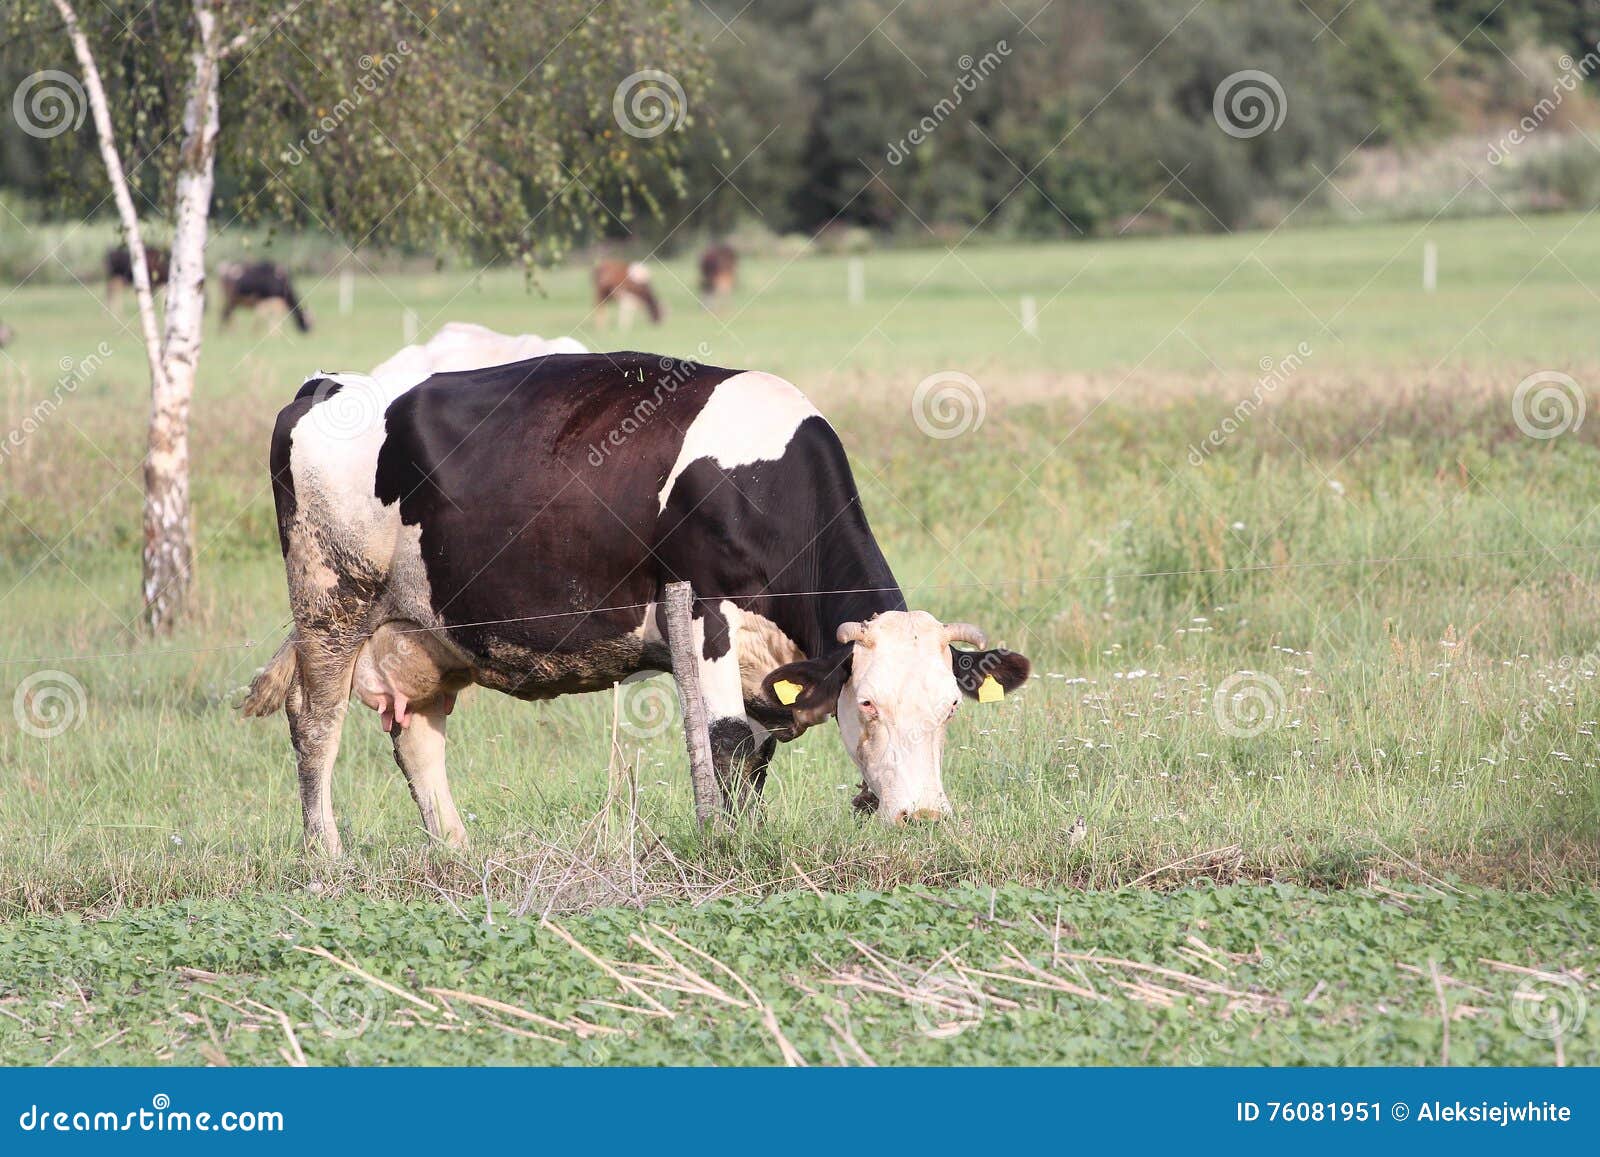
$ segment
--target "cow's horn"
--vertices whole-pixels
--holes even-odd
[[[859,643],[866,644],[866,633],[864,625],[860,622],[852,621],[839,624],[836,633],[836,638],[839,643]]]
[[[966,643],[981,649],[987,645],[983,631],[971,623],[958,623],[945,624],[944,631],[947,643],[954,643],[959,642]]]

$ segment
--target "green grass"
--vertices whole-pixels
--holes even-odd
[[[0,415],[9,431],[55,388],[59,359],[113,351],[0,465],[0,657],[7,696],[38,671],[63,671],[83,687],[82,712],[53,740],[28,735],[0,705],[0,918],[108,916],[160,938],[194,922],[195,968],[230,942],[234,916],[315,905],[374,968],[392,950],[367,919],[469,927],[450,906],[531,904],[599,935],[628,924],[619,906],[709,904],[716,913],[799,887],[855,897],[905,887],[1013,884],[1106,912],[1166,904],[1139,891],[1078,897],[1067,889],[1241,882],[1358,889],[1377,878],[1519,890],[1578,906],[1572,923],[1593,945],[1591,895],[1600,874],[1600,659],[1595,607],[1600,421],[1542,441],[1519,432],[1510,397],[1521,378],[1543,368],[1594,381],[1593,293],[1577,275],[1600,259],[1600,221],[1557,217],[1210,238],[877,254],[867,257],[868,305],[847,306],[843,258],[747,261],[741,297],[721,319],[698,310],[683,262],[658,275],[672,312],[665,327],[619,338],[588,329],[583,271],[556,271],[530,296],[514,273],[363,278],[353,317],[338,318],[333,281],[309,291],[320,325],[308,340],[246,323],[209,335],[193,421],[201,580],[193,620],[159,648],[135,634],[144,365],[136,343],[81,289],[24,286],[0,301],[19,339],[0,361]],[[334,867],[301,861],[291,753],[282,719],[241,723],[228,706],[288,617],[263,459],[275,411],[314,368],[369,367],[399,345],[401,308],[415,308],[425,333],[448,318],[688,354],[788,375],[823,405],[850,449],[870,518],[913,603],[1030,653],[1039,677],[1003,704],[962,710],[945,761],[953,821],[894,833],[855,821],[847,804],[857,782],[831,727],[780,752],[761,824],[705,838],[695,833],[678,729],[611,747],[609,695],[534,705],[470,693],[452,724],[451,779],[474,844],[459,856],[429,850],[374,716],[352,713],[333,789],[350,856]],[[911,392],[928,373],[969,373],[985,392],[984,424],[956,438],[929,439],[911,418]],[[1193,448],[1301,341],[1313,351],[1219,449],[1194,466]],[[989,1023],[959,1045],[1013,1058],[1120,1057],[1106,1041],[999,1044]],[[1489,920],[1479,956],[1560,962],[1565,945]],[[47,999],[92,962],[73,950],[74,965],[17,984],[22,1002]],[[1417,289],[1422,235],[1440,244],[1440,292]],[[1253,690],[1271,704],[1260,733],[1226,723]],[[1014,313],[1023,293],[1040,301],[1041,336],[1021,335]],[[11,926],[12,944],[47,944],[49,922]],[[1341,911],[1387,911],[1356,892],[1327,900]],[[1501,1040],[1474,1056],[1538,1060]],[[659,906],[674,922],[722,918]],[[490,1049],[535,1047],[505,1033]],[[800,1048],[830,1060],[819,1036]],[[1426,967],[1420,940],[1403,959]],[[1522,900],[1484,899],[1507,914]]]
[[[1087,893],[1014,887],[829,894],[795,891],[760,900],[726,899],[695,909],[608,910],[551,927],[484,906],[271,894],[236,903],[185,901],[93,923],[32,919],[0,929],[0,1056],[13,1063],[104,1064],[407,1064],[781,1064],[786,1046],[809,1064],[1532,1064],[1600,1062],[1600,986],[1563,971],[1593,962],[1600,905],[1594,893],[1527,898],[1500,892],[1407,888],[1322,894],[1286,886],[1155,892]]]

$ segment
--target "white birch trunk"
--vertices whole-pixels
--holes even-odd
[[[194,544],[190,507],[188,430],[190,406],[203,338],[205,254],[214,181],[221,48],[218,25],[210,0],[195,0],[196,38],[191,56],[192,72],[183,115],[183,137],[175,190],[175,221],[166,304],[161,373],[154,375],[145,474],[143,589],[146,621],[153,631],[166,631],[181,612],[193,582]]]
[[[189,494],[188,419],[202,339],[206,244],[213,187],[221,43],[211,0],[194,0],[196,39],[191,57],[192,73],[186,99],[175,200],[175,230],[167,294],[164,335],[159,330],[144,243],[129,184],[120,159],[102,80],[92,51],[70,0],[51,0],[63,21],[80,68],[94,119],[101,155],[129,248],[136,297],[151,379],[151,407],[144,472],[145,488],[142,586],[145,620],[153,631],[168,631],[183,607],[193,581],[194,549]]]
[[[135,294],[152,382],[156,384],[163,376],[161,345],[147,261],[138,216],[127,179],[119,157],[105,92],[95,58],[69,0],[51,0],[65,25],[66,31],[83,75],[83,82],[95,124],[100,152],[130,253]]]

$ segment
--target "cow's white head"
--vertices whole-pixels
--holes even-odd
[[[955,650],[954,642],[984,648],[983,632],[968,623],[943,624],[925,611],[888,611],[865,622],[845,622],[836,629],[841,648],[821,657],[780,667],[764,679],[766,696],[791,708],[797,732],[835,714],[845,746],[860,769],[866,790],[858,803],[876,803],[878,817],[890,825],[909,819],[934,819],[951,812],[942,784],[941,768],[945,731],[964,695],[988,701],[1023,684],[1031,667],[1024,656],[1004,650]]]

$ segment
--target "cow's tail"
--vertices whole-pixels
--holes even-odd
[[[297,677],[296,635],[292,630],[269,662],[256,673],[239,708],[242,715],[249,717],[265,717],[282,709]]]

